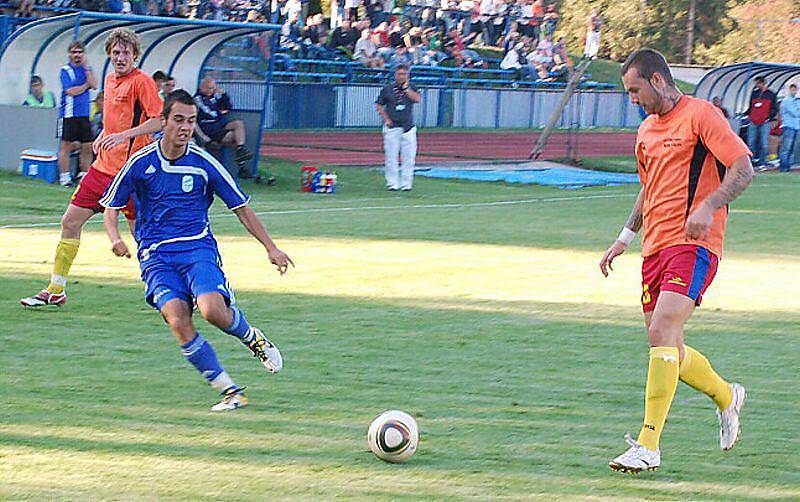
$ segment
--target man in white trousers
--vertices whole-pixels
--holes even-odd
[[[394,81],[386,85],[381,91],[376,101],[376,109],[383,119],[384,123],[383,129],[385,156],[385,175],[388,191],[410,191],[412,187],[417,146],[416,131],[413,121],[412,105],[421,102],[421,96],[409,81],[409,68],[404,65],[397,65]],[[398,160],[398,156],[402,157],[402,164]]]

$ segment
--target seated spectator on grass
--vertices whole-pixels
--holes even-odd
[[[45,91],[43,81],[38,75],[33,75],[30,80],[30,85],[29,94],[22,104],[23,106],[47,108],[56,108],[56,99],[54,93],[50,91]]]
[[[205,143],[213,141],[221,145],[236,145],[236,162],[239,168],[239,175],[246,178],[249,173],[245,166],[249,160],[253,158],[253,154],[245,148],[246,134],[244,123],[240,120],[230,120],[228,116],[232,108],[232,104],[227,94],[223,91],[217,88],[214,79],[204,78],[201,82],[195,99],[198,109],[197,125],[196,132],[200,139]]]

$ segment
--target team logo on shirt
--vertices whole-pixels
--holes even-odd
[[[182,190],[187,193],[192,191],[193,187],[193,177],[190,175],[185,175],[182,179]]]

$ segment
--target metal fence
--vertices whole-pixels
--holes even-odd
[[[382,123],[373,106],[382,86],[365,84],[274,83],[269,85],[256,81],[221,81],[217,84],[228,92],[236,109],[247,111],[259,111],[265,107],[265,127],[279,129],[344,128],[377,127]],[[485,89],[430,87],[421,87],[423,101],[414,110],[416,124],[421,127],[486,128],[542,128],[555,110],[562,93],[556,90],[531,89]],[[631,104],[624,92],[587,90],[573,95],[558,124],[560,128],[574,127],[587,128],[607,127],[612,128],[636,128],[641,121],[637,107]]]

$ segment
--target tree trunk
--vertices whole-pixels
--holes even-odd
[[[690,0],[689,4],[688,19],[686,29],[686,43],[684,59],[685,64],[692,64],[694,42],[695,20],[696,0]]]

